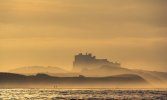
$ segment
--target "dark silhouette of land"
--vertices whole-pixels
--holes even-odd
[[[136,75],[129,74],[123,75],[114,76],[102,77],[86,77],[81,75],[77,77],[55,77],[44,74],[40,74],[28,76],[18,74],[8,73],[0,73],[0,86],[1,88],[18,87],[33,87],[37,86],[37,85],[42,87],[44,86],[52,88],[55,85],[57,85],[61,87],[86,87],[91,88],[92,86],[95,87],[103,88],[108,87],[114,87],[119,86],[117,85],[124,87],[122,86],[135,85],[139,85],[148,84],[148,82],[141,77]]]

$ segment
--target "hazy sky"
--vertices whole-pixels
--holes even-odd
[[[0,0],[0,71],[6,71],[17,67],[38,65],[45,66],[56,66],[69,69],[72,67],[73,56],[80,52],[90,52],[94,54],[99,58],[106,58],[110,60],[122,62],[121,63],[123,67],[142,69],[155,70],[167,71],[167,23],[167,0]]]

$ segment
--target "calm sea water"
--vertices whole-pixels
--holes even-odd
[[[0,100],[167,100],[167,90],[165,89],[139,89],[141,90],[133,89],[134,90],[130,89],[0,89]]]

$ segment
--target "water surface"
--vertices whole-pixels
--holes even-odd
[[[0,89],[0,100],[167,100],[167,90],[165,89]]]

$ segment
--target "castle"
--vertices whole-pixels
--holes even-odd
[[[83,69],[89,69],[98,68],[105,65],[115,67],[120,67],[121,66],[120,63],[115,62],[111,62],[106,59],[96,59],[96,56],[92,56],[92,54],[90,53],[88,54],[87,52],[85,55],[81,53],[77,55],[76,54],[75,59],[73,63],[73,66],[74,70],[79,71],[81,71]]]

